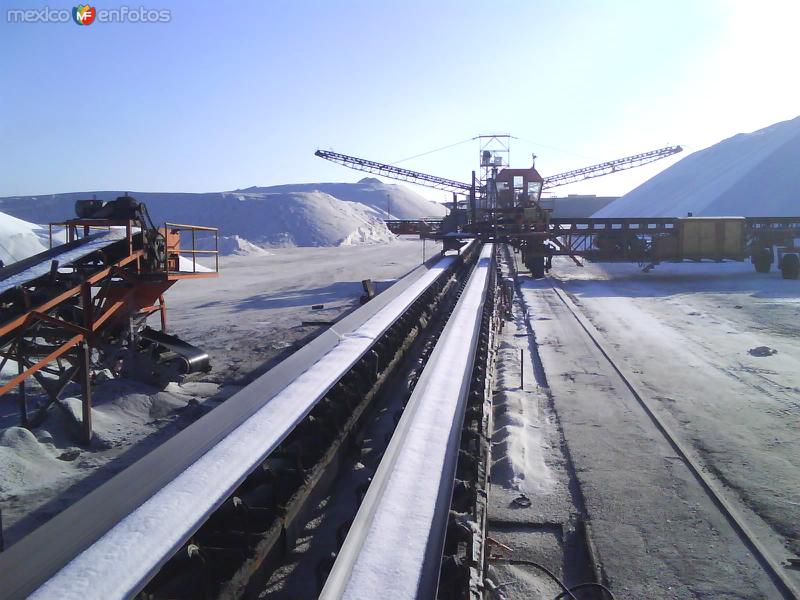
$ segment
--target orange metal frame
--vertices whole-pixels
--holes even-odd
[[[162,294],[179,279],[214,277],[218,276],[218,234],[216,228],[166,223],[162,232],[166,242],[166,260],[162,268],[154,272],[144,272],[142,261],[146,251],[134,248],[135,222],[83,219],[50,224],[50,246],[53,247],[53,227],[66,227],[66,242],[79,240],[79,229],[87,237],[92,228],[126,227],[127,254],[54,297],[36,306],[28,306],[23,313],[0,326],[0,337],[15,339],[0,356],[5,360],[17,360],[20,366],[20,373],[0,387],[0,396],[19,385],[23,406],[25,380],[41,371],[77,346],[79,356],[84,358],[83,378],[88,378],[88,347],[97,345],[105,330],[120,323],[128,316],[150,314],[160,311],[162,330],[166,330],[166,304]],[[21,347],[25,332],[39,322],[44,322],[62,329],[67,337],[71,333],[75,334],[59,344],[53,351],[30,365],[25,364]],[[81,325],[64,320],[48,313],[79,296],[84,321]],[[86,380],[84,388],[83,430],[86,443],[91,440],[91,400]],[[196,237],[198,231],[214,233],[214,250],[197,250]],[[196,255],[215,256],[215,263],[213,272],[197,272]],[[180,271],[180,258],[181,254],[190,254],[192,258],[192,272]],[[192,249],[181,249],[181,231],[191,233]],[[131,285],[125,287],[111,285],[112,279],[120,279]],[[69,379],[82,369],[76,368],[69,372]],[[23,411],[23,425],[27,425],[27,413]],[[16,344],[16,357],[10,348]],[[99,287],[93,297],[92,287]]]

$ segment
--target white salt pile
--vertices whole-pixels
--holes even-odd
[[[696,216],[800,216],[800,117],[791,120],[775,124],[755,132],[737,135],[688,156],[594,214],[595,217],[680,217],[691,213]]]

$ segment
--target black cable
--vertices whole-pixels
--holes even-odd
[[[542,564],[533,561],[518,559],[490,559],[494,562],[497,562],[509,564],[517,564],[536,567],[545,573],[555,582],[556,582],[563,591],[559,594],[558,599],[566,595],[574,600],[578,600],[571,591],[558,577]]]
[[[587,583],[582,583],[569,588],[570,592],[573,592],[578,590],[592,587],[601,589],[611,600],[615,600],[615,597],[611,591],[605,586],[599,583],[593,582],[585,582]],[[564,592],[559,593],[553,600],[559,600],[564,596]]]

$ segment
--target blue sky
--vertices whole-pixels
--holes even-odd
[[[220,2],[141,2],[145,7],[172,11],[169,24],[27,24],[6,22],[8,8],[43,7],[46,3],[3,1],[0,19],[0,130],[4,149],[0,169],[0,196],[110,189],[153,191],[216,191],[259,185],[319,181],[354,181],[364,176],[312,156],[317,147],[390,162],[488,132],[508,132],[520,138],[512,141],[512,164],[527,167],[531,152],[538,154],[537,167],[546,175],[671,144],[697,150],[742,131],[750,131],[800,114],[800,79],[792,72],[800,52],[800,37],[793,31],[800,19],[800,2],[719,0],[555,0],[507,2],[438,1]],[[478,161],[477,141],[402,163],[406,167],[465,181]],[[671,163],[665,160],[650,167],[570,186],[565,193],[622,194]],[[435,191],[429,197],[446,200],[446,193]]]

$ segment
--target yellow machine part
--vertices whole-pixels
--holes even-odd
[[[721,259],[725,258],[740,259],[746,255],[746,220],[742,217],[688,217],[679,219],[677,223],[678,235],[678,257],[685,259]]]

